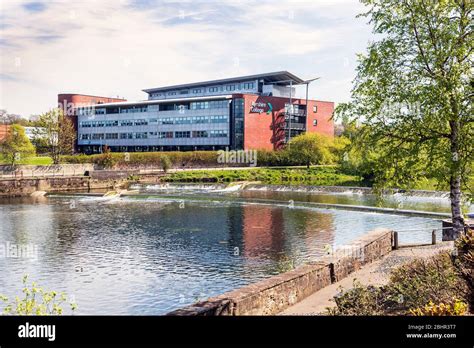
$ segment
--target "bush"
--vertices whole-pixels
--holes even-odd
[[[161,159],[161,164],[162,168],[165,173],[171,168],[172,164],[171,160],[167,156],[163,156]]]
[[[460,300],[455,299],[453,304],[447,303],[434,304],[431,300],[427,305],[422,308],[410,309],[410,314],[416,316],[454,316],[465,315],[467,312],[467,304],[466,304]]]
[[[467,312],[467,303],[472,296],[465,281],[460,275],[456,263],[447,252],[442,252],[428,259],[418,259],[397,268],[391,272],[389,283],[383,287],[363,286],[359,283],[355,283],[354,288],[334,298],[336,308],[328,308],[328,313],[332,315],[420,315],[424,314],[441,315],[453,315]]]
[[[59,315],[63,314],[62,304],[66,302],[67,298],[65,293],[58,293],[55,291],[45,291],[34,282],[32,282],[30,286],[27,281],[29,276],[25,275],[22,280],[23,286],[22,293],[23,291],[24,297],[20,299],[17,295],[15,301],[10,301],[6,296],[0,295],[0,300],[4,302],[6,305],[3,310],[3,315]],[[72,312],[76,310],[78,305],[72,300],[69,304]]]

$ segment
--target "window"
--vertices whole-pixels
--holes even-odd
[[[192,118],[192,123],[197,124],[203,124],[208,123],[208,117],[206,116],[196,116]]]
[[[158,132],[158,138],[162,139],[169,138],[173,138],[173,132]]]
[[[228,91],[234,91],[235,89],[235,85],[227,85],[226,87],[225,85],[225,90]]]
[[[225,130],[213,130],[209,132],[211,138],[219,137],[227,137],[227,131]]]
[[[190,131],[176,131],[175,134],[175,138],[190,138]]]
[[[193,93],[195,94],[202,93],[202,90],[200,89],[193,89]]]
[[[250,90],[250,89],[254,89],[254,83],[252,82],[248,83],[244,83],[243,85],[243,89]]]
[[[92,138],[93,140],[97,140],[104,139],[104,134],[102,133],[94,133],[96,134],[92,134]]]
[[[225,100],[214,100],[216,101],[196,102],[192,102],[190,106],[191,110],[208,109],[221,108],[225,108],[228,106],[228,102]]]
[[[82,134],[81,136],[81,140],[90,140],[91,138],[91,134]]]
[[[172,118],[162,118],[158,120],[158,123],[164,125],[170,125],[174,124],[174,119]]]
[[[193,138],[207,138],[208,136],[208,132],[206,131],[193,131]]]
[[[118,139],[118,133],[106,133],[105,138],[106,139]]]
[[[313,122],[313,126],[317,126],[317,119],[314,119]]]
[[[317,107],[315,104],[313,107],[313,113],[317,113]]]
[[[156,119],[149,119],[148,122],[151,123],[156,123],[159,121]]]
[[[191,124],[192,122],[192,118],[190,117],[179,117],[175,119],[175,123],[178,124]]]
[[[174,91],[170,91],[172,92],[168,92],[168,95],[176,95],[176,92]]]
[[[120,139],[133,139],[133,133],[120,133]]]
[[[179,92],[181,95],[185,94],[189,94],[189,90],[182,90]]]
[[[122,126],[129,126],[133,125],[133,124],[131,120],[120,120],[119,125]]]
[[[135,126],[148,125],[148,121],[143,119],[136,119],[138,120],[134,120],[134,124]]]
[[[226,115],[217,115],[215,116],[210,116],[210,122],[213,123],[227,123],[228,119]]]
[[[220,87],[209,87],[209,92],[218,92],[219,88]]]
[[[136,134],[135,132],[135,137],[133,138],[138,139],[147,139],[148,137],[148,133],[146,132],[137,132]]]

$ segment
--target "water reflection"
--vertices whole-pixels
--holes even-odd
[[[78,314],[161,314],[182,306],[282,272],[324,254],[326,244],[335,248],[376,227],[406,227],[410,226],[439,227],[439,222],[429,219],[333,210],[293,208],[284,206],[245,204],[228,201],[175,199],[168,197],[145,199],[120,198],[110,199],[83,197],[51,197],[44,200],[3,201],[0,205],[0,242],[33,243],[39,247],[38,260],[15,258],[0,259],[0,292],[11,296],[19,293],[22,275],[26,273],[46,288],[66,292],[74,296],[79,306]]]

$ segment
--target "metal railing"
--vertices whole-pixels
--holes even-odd
[[[422,246],[425,245],[435,245],[437,242],[437,237],[436,232],[439,231],[449,230],[453,228],[451,227],[440,227],[442,228],[431,229],[421,228],[409,229],[399,230],[393,231],[393,249],[398,249],[401,247]],[[399,233],[402,232],[402,233],[407,232],[413,232],[416,231],[420,231],[431,232],[431,243],[412,243],[410,244],[400,245],[399,240]]]

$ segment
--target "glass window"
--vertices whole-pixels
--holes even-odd
[[[317,107],[315,104],[313,107],[313,113],[317,113]]]

